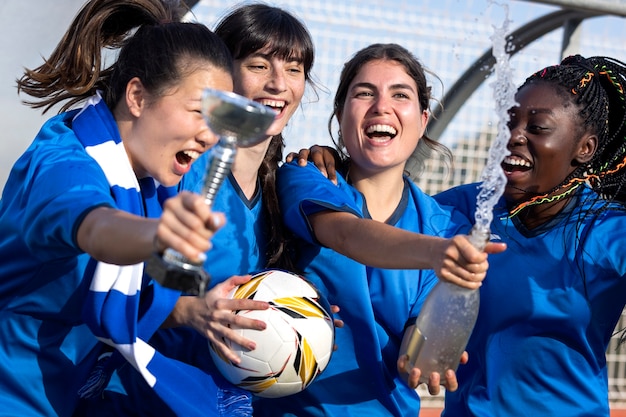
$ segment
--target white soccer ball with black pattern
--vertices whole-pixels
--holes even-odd
[[[332,354],[334,342],[334,326],[329,303],[312,284],[300,276],[289,272],[274,269],[264,271],[253,276],[250,281],[234,289],[231,293],[231,298],[260,300],[269,302],[270,308],[266,310],[238,310],[236,314],[264,321],[267,325],[265,330],[237,329],[243,336],[256,342],[256,349],[249,351],[234,343],[224,340],[227,345],[240,357],[241,363],[237,365],[225,358],[210,344],[210,352],[217,367],[226,379],[232,383],[261,397],[272,398],[283,397],[297,393],[307,388],[326,367]]]

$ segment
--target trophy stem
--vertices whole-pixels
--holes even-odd
[[[205,197],[205,202],[210,209],[212,207],[217,193],[222,184],[230,173],[237,152],[236,141],[234,137],[223,137],[219,142],[212,150],[211,160],[205,176],[202,193]]]

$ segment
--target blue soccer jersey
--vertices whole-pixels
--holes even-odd
[[[404,327],[409,319],[416,317],[428,293],[437,281],[433,271],[379,269],[360,264],[317,243],[306,217],[323,209],[349,212],[363,218],[369,217],[363,195],[339,176],[337,187],[325,178],[310,164],[306,167],[299,167],[294,164],[285,164],[279,171],[278,182],[281,207],[287,226],[299,239],[298,264],[305,274],[328,298],[331,304],[337,304],[342,310],[337,316],[344,321],[345,327],[336,330],[336,343],[338,347],[325,371],[303,392],[283,399],[262,399],[255,402],[255,415],[272,417],[284,415],[303,416],[414,416],[419,412],[420,403],[418,395],[399,378],[396,368]],[[404,195],[396,211],[388,221],[391,225],[414,232],[445,237],[468,231],[469,225],[465,219],[458,223],[431,198],[419,190],[411,181],[405,180]]]
[[[270,226],[267,222],[262,202],[262,194],[259,182],[254,196],[248,201],[231,173],[225,179],[214,199],[212,210],[224,213],[226,218],[226,224],[219,230],[215,234],[211,240],[212,248],[207,254],[205,268],[211,275],[211,286],[223,281],[229,277],[236,274],[243,275],[256,272],[267,264],[267,234]],[[201,194],[204,176],[211,157],[211,150],[192,165],[192,169],[185,177],[184,188]]]
[[[211,277],[210,288],[234,275],[252,274],[264,268],[267,261],[266,244],[267,226],[262,205],[260,187],[251,201],[246,198],[233,176],[229,175],[216,195],[212,210],[226,214],[226,224],[211,238],[212,248],[208,252],[204,267]],[[150,341],[170,356],[204,369],[213,374],[219,375],[211,360],[208,349],[208,340],[194,329],[186,328],[160,330]],[[197,185],[187,185],[197,192]],[[188,178],[186,184],[190,182]]]
[[[480,416],[581,416],[596,417],[609,415],[607,370],[605,356],[608,343],[626,301],[626,259],[624,255],[626,215],[623,210],[596,211],[604,201],[597,202],[594,192],[587,187],[582,187],[568,207],[552,221],[533,230],[528,230],[514,217],[509,219],[502,199],[494,211],[494,219],[491,227],[492,239],[507,242],[506,252],[489,257],[490,268],[480,289],[481,301],[477,323],[468,345],[469,363],[460,367],[457,372],[459,390],[446,394],[444,417]],[[449,204],[473,217],[478,189],[476,184],[454,188],[435,197],[442,203]]]
[[[0,203],[0,330],[0,415],[15,416],[71,416],[78,401],[78,391],[85,383],[101,351],[101,346],[83,321],[82,312],[91,281],[87,265],[91,256],[82,252],[76,241],[77,229],[86,215],[93,209],[103,206],[118,208],[102,168],[87,153],[77,136],[73,121],[78,111],[72,111],[52,118],[46,122],[31,145],[15,164],[6,183]],[[90,129],[116,130],[112,114],[103,106],[97,126],[89,125]],[[161,212],[159,204],[147,203],[149,196],[144,196],[144,216],[157,217]]]

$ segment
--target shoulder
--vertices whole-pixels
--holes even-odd
[[[71,120],[76,111],[72,111],[52,117],[43,125],[33,141],[14,166],[14,170],[25,170],[24,175],[28,177],[36,177],[45,180],[51,176],[58,177],[73,177],[79,182],[85,183],[95,179],[104,178],[104,175],[98,165],[88,154],[76,136],[71,127]]]
[[[344,204],[351,204],[358,200],[359,193],[350,185],[345,180],[340,174],[337,174],[337,184],[335,184],[324,176],[311,162],[303,167],[293,163],[283,164],[278,171],[277,180],[277,187],[280,199],[287,199],[291,201],[323,201]]]
[[[56,199],[69,200],[75,195],[84,197],[85,201],[110,202],[110,187],[102,169],[87,152],[76,136],[71,128],[71,121],[76,112],[72,111],[52,117],[42,127],[32,143],[15,163],[10,175],[10,181],[16,192],[22,192],[30,198],[50,202]],[[100,198],[94,197],[101,194]]]
[[[412,181],[408,181],[410,197],[409,207],[414,208],[407,211],[415,211],[418,222],[423,226],[420,232],[440,236],[449,236],[460,233],[465,233],[471,225],[466,214],[458,210],[455,206],[445,205],[436,200],[433,196],[427,194],[418,187]]]
[[[291,162],[282,164],[277,171],[277,180],[288,181],[295,179],[307,182],[314,182],[322,180],[328,181],[330,184],[334,184],[325,177],[324,176],[315,165],[310,162],[308,162],[306,166],[299,166],[295,160]]]
[[[475,199],[479,192],[480,183],[470,183],[472,184],[467,184],[453,187],[447,190],[434,195],[434,198],[442,204],[449,204],[451,205],[459,199],[467,200],[468,199]]]
[[[440,204],[444,206],[450,206],[462,212],[467,216],[472,217],[476,207],[476,199],[480,190],[480,183],[473,183],[454,187],[433,196],[434,199]]]

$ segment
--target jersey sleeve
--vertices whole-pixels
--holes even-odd
[[[12,199],[12,211],[16,217],[15,220],[22,231],[25,244],[43,260],[80,252],[76,242],[76,235],[78,227],[86,215],[95,208],[102,206],[116,207],[110,192],[110,188],[104,175],[97,163],[86,154],[81,145],[67,146],[67,140],[61,145],[56,140],[51,143],[31,147],[17,163],[13,172],[12,184],[16,184],[14,192],[18,194],[19,198]]]
[[[603,271],[596,274],[603,277],[603,281],[609,281],[611,277],[619,277],[622,281],[626,276],[626,256],[624,256],[624,245],[626,242],[624,231],[626,228],[626,214],[622,208],[599,211],[597,216],[593,217],[593,221],[588,221],[584,228],[580,228],[580,237],[577,239],[583,242],[585,248],[584,255],[587,258],[586,263],[593,265]]]
[[[295,235],[311,243],[317,243],[307,217],[323,210],[331,210],[351,213],[359,217],[363,217],[361,209],[350,187],[342,178],[338,178],[338,186],[333,183],[325,177],[321,173],[313,164],[308,163],[306,167],[298,166],[295,161],[282,166],[278,171],[277,186],[279,201],[285,224]]]

